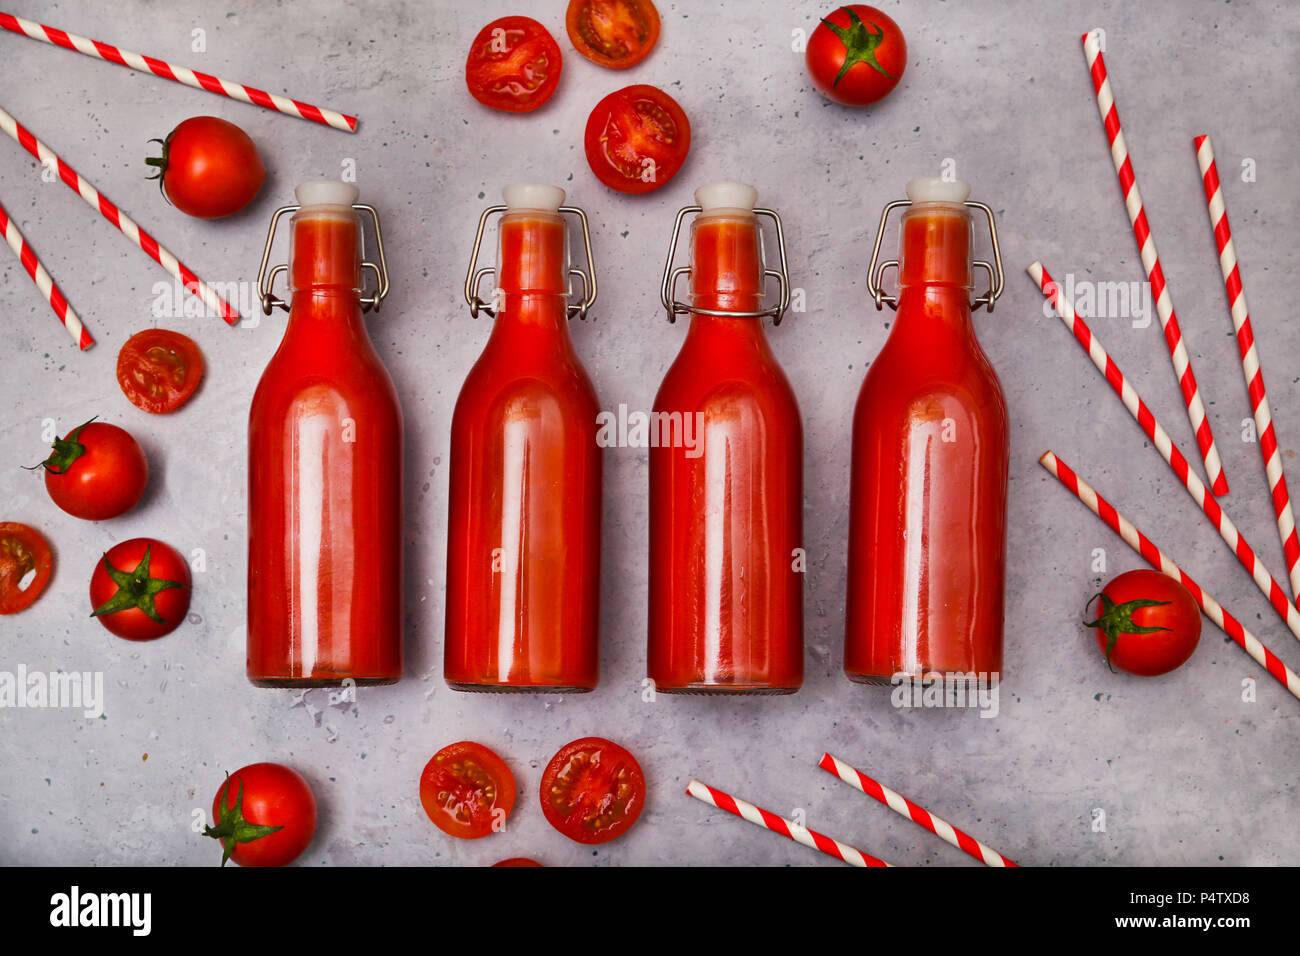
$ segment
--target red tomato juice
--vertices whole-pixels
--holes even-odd
[[[567,330],[568,274],[564,220],[559,214],[532,210],[506,213],[500,221],[496,316],[489,340],[462,387],[452,419],[444,670],[448,684],[461,691],[583,692],[595,688],[598,678],[601,492],[601,450],[596,442],[598,401]]]
[[[337,684],[348,678],[365,685],[395,682],[402,674],[402,512],[403,424],[396,391],[367,334],[360,307],[360,235],[358,217],[345,207],[314,207],[295,215],[292,227],[291,276],[292,301],[287,330],[256,391],[250,413],[249,462],[248,677],[263,686],[311,686]]]
[[[665,692],[767,694],[792,693],[801,686],[803,671],[802,571],[795,553],[802,544],[802,424],[794,394],[766,338],[761,317],[692,313],[686,338],[658,393],[653,408],[671,428],[681,426],[681,440],[661,442],[650,450],[650,571],[648,672],[657,689]],[[692,228],[691,303],[697,308],[731,312],[759,310],[764,291],[758,229],[752,213],[698,216]]]
[[[969,302],[971,287],[970,221],[959,203],[916,203],[904,214],[897,317],[887,343],[871,365],[859,396],[854,417],[845,671],[852,681],[887,684],[899,677],[921,678],[934,673],[996,675],[1001,672],[1009,427],[1005,402],[996,374],[975,337]]]

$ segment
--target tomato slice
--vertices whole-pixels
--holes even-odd
[[[420,782],[420,799],[427,815],[436,826],[451,836],[466,839],[478,839],[501,829],[514,805],[517,789],[513,775],[506,764],[489,748],[471,741],[462,741],[444,747],[433,756],[424,769]]]
[[[625,69],[642,61],[654,47],[660,34],[660,16],[651,0],[570,0],[566,14],[566,27],[570,40],[581,55],[597,64],[616,69]]]
[[[165,329],[150,329],[135,334],[125,343],[119,353],[117,365],[117,380],[124,394],[138,408],[154,414],[165,414],[174,411],[190,399],[204,374],[204,360],[195,342],[185,335]]]
[[[557,42],[541,23],[526,16],[509,16],[492,21],[479,32],[472,44],[466,64],[466,81],[469,91],[481,104],[503,111],[519,113],[535,111],[552,97],[558,85],[562,69],[562,56]]]
[[[655,87],[647,85],[633,85],[610,94],[599,102],[588,119],[585,134],[585,152],[592,171],[603,184],[617,191],[630,194],[644,194],[661,187],[676,175],[689,153],[691,134],[690,123],[684,111],[672,97]]]
[[[542,864],[529,858],[508,858],[491,865],[494,868],[509,867],[542,867]]]
[[[604,843],[623,835],[638,819],[645,801],[646,785],[641,767],[626,749],[606,739],[588,736],[569,743],[554,756],[545,770],[541,786],[541,799],[544,815],[554,828],[574,841],[585,844]]]
[[[53,565],[52,555],[48,544],[40,533],[25,524],[3,521],[0,525],[0,614],[13,614],[26,609],[39,597],[49,580]]]

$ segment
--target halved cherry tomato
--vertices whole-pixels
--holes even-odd
[[[432,822],[447,834],[464,839],[477,839],[501,830],[514,805],[517,789],[513,775],[506,764],[489,748],[471,741],[462,741],[444,747],[433,756],[424,769],[419,786],[421,803]]]
[[[640,815],[645,801],[646,785],[641,767],[626,749],[608,740],[597,737],[587,737],[570,742],[554,756],[545,770],[541,785],[541,801],[545,817],[556,830],[579,843],[598,844],[617,838],[630,829]]]
[[[528,858],[508,858],[491,865],[494,868],[509,867],[542,867],[543,864]]]
[[[0,614],[13,614],[28,608],[43,591],[51,575],[53,563],[50,548],[41,534],[29,526],[14,522],[2,522],[0,526]]]
[[[213,802],[214,825],[205,827],[203,835],[221,840],[223,848],[222,866],[230,859],[245,867],[281,867],[293,862],[310,844],[317,826],[317,808],[314,796],[307,781],[293,769],[280,764],[265,762],[243,767],[224,781]]]
[[[570,0],[566,15],[566,27],[570,40],[581,55],[597,64],[616,69],[625,69],[642,61],[654,47],[659,37],[661,24],[658,12],[651,0]]]
[[[562,58],[558,43],[541,23],[526,16],[509,16],[492,21],[479,32],[472,44],[466,64],[466,82],[471,95],[484,105],[507,112],[532,112],[549,100],[557,88],[562,69]]]
[[[142,497],[148,478],[148,464],[141,447],[126,430],[110,424],[97,422],[92,419],[55,441],[51,455],[37,467],[44,467],[47,492],[56,505],[69,514],[87,520],[99,521],[116,517],[131,509]]]
[[[117,380],[124,394],[138,408],[154,414],[170,413],[185,403],[194,393],[204,373],[204,361],[196,343],[185,335],[165,329],[148,329],[135,334],[125,343],[119,353],[117,365]]]
[[[161,541],[145,538],[137,538],[122,542],[108,551],[97,565],[90,584],[92,614],[113,634],[131,640],[152,640],[169,634],[184,620],[189,609],[191,577],[188,565],[177,551]]]
[[[667,183],[679,171],[689,152],[691,139],[690,123],[684,111],[672,97],[658,88],[647,85],[633,85],[610,94],[599,102],[589,117],[585,133],[585,151],[589,165],[599,180],[607,186],[620,192],[632,194],[648,193]]]

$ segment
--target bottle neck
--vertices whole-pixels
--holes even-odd
[[[937,326],[946,326],[956,333],[974,334],[968,290],[953,285],[925,284],[900,288],[895,329],[905,329],[922,322],[925,330],[932,330]]]
[[[303,296],[315,299],[324,295],[351,297],[359,302],[361,286],[361,242],[360,219],[354,211],[340,207],[314,207],[299,212],[292,221],[289,284],[295,300]]]
[[[716,316],[692,313],[688,330],[687,341],[694,346],[707,346],[711,343],[715,343],[720,347],[725,346],[732,347],[747,342],[766,350],[768,346],[762,319],[748,316]]]
[[[903,214],[899,261],[899,287],[934,285],[959,288],[968,292],[972,288],[971,223],[964,206],[945,203],[925,203],[912,206]]]
[[[690,291],[691,304],[698,308],[730,312],[752,312],[760,310],[764,292],[762,255],[758,225],[752,213],[738,211],[698,216],[692,224]],[[750,322],[761,328],[758,318],[748,318]]]
[[[944,203],[925,203],[911,206],[903,217],[900,243],[898,312],[900,325],[913,318],[950,325],[959,330],[970,329],[970,297],[972,285],[971,244],[971,223],[964,206]]]
[[[372,348],[361,310],[361,234],[359,217],[348,207],[309,207],[295,215],[291,229],[289,318],[282,345],[309,367],[317,369],[354,361]]]
[[[495,297],[497,328],[518,326],[540,331],[566,331],[569,290],[567,232],[563,218],[559,215],[540,211],[507,212],[500,222]]]

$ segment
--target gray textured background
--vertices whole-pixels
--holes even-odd
[[[355,137],[3,34],[4,105],[209,280],[252,280],[269,216],[300,180],[337,174],[353,158],[364,198],[382,212],[394,290],[370,330],[402,394],[406,418],[408,678],[395,687],[363,690],[356,706],[330,706],[327,692],[256,690],[243,678],[246,407],[284,326],[281,313],[250,329],[227,329],[217,318],[152,318],[153,284],[168,278],[14,144],[0,141],[0,197],[101,343],[79,355],[8,253],[0,257],[6,340],[0,374],[1,518],[36,524],[58,549],[51,589],[30,612],[0,621],[0,668],[104,670],[108,701],[102,721],[59,710],[0,710],[0,862],[215,864],[219,851],[190,831],[193,810],[208,807],[224,772],[264,758],[293,764],[314,784],[323,822],[304,863],[477,864],[528,854],[551,864],[823,864],[830,860],[687,799],[681,790],[692,775],[780,812],[804,809],[810,825],[898,864],[973,865],[973,861],[815,769],[822,749],[833,750],[1018,860],[1033,864],[1300,863],[1300,836],[1286,824],[1296,804],[1300,705],[1207,621],[1200,649],[1181,671],[1149,681],[1106,673],[1079,613],[1100,582],[1142,562],[1035,464],[1049,446],[1096,484],[1293,666],[1300,649],[1058,322],[1047,318],[1023,267],[1035,258],[1082,279],[1141,279],[1078,39],[1091,26],[1109,29],[1108,61],[1135,166],[1233,490],[1224,503],[1277,576],[1285,580],[1257,447],[1240,438],[1248,409],[1190,139],[1203,130],[1214,136],[1282,446],[1298,483],[1300,336],[1290,309],[1300,236],[1295,178],[1300,12],[1284,3],[882,3],[907,33],[910,61],[902,84],[882,106],[860,112],[828,104],[810,86],[790,40],[830,3],[663,1],[660,49],[630,73],[607,72],[574,54],[563,32],[563,3],[286,3],[134,3],[22,3],[18,14],[362,117]],[[643,701],[647,457],[642,450],[611,449],[606,456],[602,684],[592,696],[562,699],[459,696],[441,681],[447,433],[457,389],[489,329],[469,317],[459,294],[476,216],[510,180],[558,182],[593,218],[601,288],[595,322],[572,330],[605,407],[646,408],[684,333],[662,319],[656,287],[673,215],[698,184],[725,177],[751,181],[784,216],[794,283],[809,303],[771,336],[806,416],[807,679],[801,694],[781,699]],[[1005,684],[1000,713],[893,710],[886,691],[849,685],[840,672],[851,410],[892,316],[865,305],[865,266],[880,207],[948,158],[999,215],[1008,291],[977,329],[1005,387],[1013,420]],[[199,223],[167,207],[145,177],[146,140],[204,112],[240,123],[260,145],[271,175],[254,207],[228,222]],[[693,118],[693,155],[676,181],[645,199],[612,195],[592,178],[580,145],[587,112],[603,94],[633,81],[663,85]],[[647,813],[628,837],[593,851],[569,842],[545,824],[536,796],[542,766],[561,744],[588,733],[615,737],[640,757],[651,785]],[[23,465],[40,459],[44,418],[65,430],[94,414],[130,428],[145,446],[155,471],[144,503],[123,519],[91,525],[62,514]],[[207,552],[187,625],[154,644],[127,644],[88,619],[87,580],[101,551],[139,534]],[[545,21],[564,48],[564,81],[549,107],[522,119],[479,108],[463,87],[464,51],[488,19],[523,10]],[[419,808],[416,779],[435,749],[465,737],[492,745],[513,767],[523,791],[506,834],[460,843],[436,831]],[[129,334],[157,323],[179,328],[199,341],[210,369],[197,399],[174,417],[149,417],[128,404],[112,379],[117,349]],[[1112,317],[1093,324],[1190,458],[1195,448],[1158,329]],[[1256,183],[1234,175],[1244,156],[1256,161]],[[190,51],[192,28],[206,30],[207,53]],[[1258,678],[1256,702],[1240,700],[1244,678]],[[1091,829],[1093,808],[1106,810],[1106,832]],[[1106,574],[1090,568],[1097,547],[1106,549]]]

